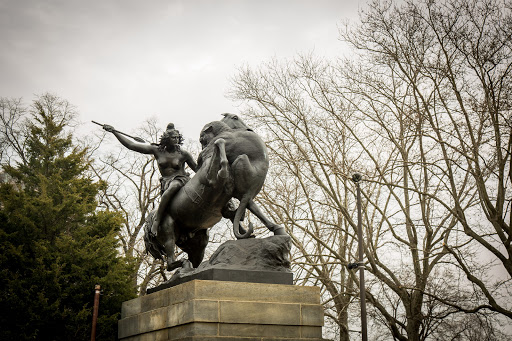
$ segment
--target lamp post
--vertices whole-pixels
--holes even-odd
[[[95,285],[95,294],[93,312],[92,326],[91,337],[91,341],[95,341],[96,333],[96,326],[97,318],[98,314],[99,300],[101,289],[100,285],[96,284],[98,285]]]
[[[352,263],[348,264],[348,268],[351,269],[359,268],[360,282],[359,286],[360,290],[361,319],[362,340],[367,341],[367,327],[366,304],[365,292],[364,275],[364,260],[363,243],[362,224],[361,201],[361,194],[359,182],[362,180],[362,175],[357,173],[352,176],[352,179],[356,185],[357,193],[357,210],[358,222],[357,226],[358,246],[358,263]]]

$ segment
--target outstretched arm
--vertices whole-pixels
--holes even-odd
[[[114,134],[119,141],[126,147],[131,150],[141,153],[148,154],[155,154],[157,146],[151,144],[145,143],[141,143],[133,141],[127,138],[121,134],[116,131],[113,126],[107,125],[103,125],[103,129]]]

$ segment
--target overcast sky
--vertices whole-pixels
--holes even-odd
[[[331,58],[343,52],[343,43],[339,41],[338,28],[344,19],[357,20],[358,9],[367,2],[362,0],[215,0],[195,1],[165,0],[151,1],[47,0],[43,1],[21,0],[0,0],[0,97],[21,97],[29,104],[38,93],[51,92],[71,102],[77,109],[83,122],[95,120],[111,124],[120,130],[131,131],[142,124],[145,119],[155,117],[162,122],[174,122],[186,138],[197,139],[201,128],[206,123],[220,118],[223,112],[240,112],[235,103],[225,97],[230,79],[241,65],[257,66],[273,57],[281,59],[312,51],[317,55]],[[90,124],[90,130],[99,128]]]

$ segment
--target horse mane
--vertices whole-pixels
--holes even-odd
[[[233,131],[233,129],[229,127],[226,123],[219,121],[214,121],[205,125],[201,131],[201,135],[205,131],[211,129],[211,130],[215,137],[224,132]],[[214,150],[213,143],[216,139],[214,138],[200,153],[197,160],[198,168],[200,168],[204,159],[212,155]]]
[[[219,121],[214,121],[205,125],[201,131],[202,132],[203,132],[208,129],[211,128],[215,136],[216,136],[223,132],[227,131],[232,130],[226,123]]]
[[[224,118],[222,118],[221,122],[223,122],[227,124],[230,128],[237,130],[243,130],[252,131],[239,116],[234,114],[228,113],[223,113]]]

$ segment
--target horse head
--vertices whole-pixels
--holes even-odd
[[[229,113],[223,113],[224,118],[220,121],[226,124],[232,129],[242,129],[252,131],[239,117],[238,115]]]
[[[215,138],[215,137],[224,132],[229,131],[232,129],[229,125],[224,122],[220,121],[214,121],[205,125],[201,131],[199,140],[204,150]]]

